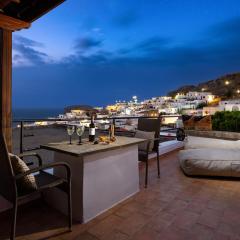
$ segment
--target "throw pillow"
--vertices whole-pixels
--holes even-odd
[[[135,138],[136,136],[136,138],[140,138],[144,139],[153,140],[155,137],[155,132],[151,132],[136,130]],[[140,144],[139,145],[139,150],[147,151],[147,147],[148,143],[147,141],[145,142],[144,142]],[[149,149],[149,151],[153,151],[152,150],[154,146],[154,141],[151,141]]]
[[[37,189],[37,186],[35,178],[32,174],[25,176],[17,180],[17,186],[18,192],[20,195],[29,193]],[[29,169],[29,168],[24,161],[17,156],[12,154],[9,154],[13,170],[15,175],[17,175],[25,172],[31,169]]]

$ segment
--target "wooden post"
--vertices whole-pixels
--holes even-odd
[[[0,125],[0,129],[3,133],[5,136],[8,148],[8,151],[12,152],[12,32],[11,30],[7,30],[0,28]]]

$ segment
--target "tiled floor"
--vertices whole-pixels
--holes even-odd
[[[189,178],[183,175],[178,165],[177,156],[177,152],[174,152],[161,159],[161,179],[156,179],[156,161],[151,162],[149,186],[148,189],[143,189],[136,195],[127,201],[117,206],[96,218],[87,224],[83,225],[75,223],[71,233],[66,232],[66,218],[59,213],[38,202],[21,207],[18,218],[17,239],[34,240],[32,239],[71,240],[152,240],[158,239],[169,240],[210,240],[235,240],[240,239],[240,183],[237,181]],[[7,239],[9,231],[9,218],[7,213],[0,214],[0,239]],[[141,167],[141,181],[143,181],[144,168]]]

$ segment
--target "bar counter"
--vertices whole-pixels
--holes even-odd
[[[116,137],[116,141],[109,144],[94,144],[84,140],[82,145],[77,145],[76,141],[71,145],[67,142],[51,143],[41,146],[42,149],[49,150],[54,152],[54,162],[64,161],[70,165],[72,173],[72,192],[73,214],[74,219],[83,223],[87,222],[110,208],[133,195],[139,191],[138,147],[138,144],[144,142],[144,139],[125,137]],[[46,192],[46,198],[49,203],[63,213],[67,213],[66,204],[66,196],[57,189]],[[61,177],[65,177],[65,172],[60,168],[54,170],[54,174]]]

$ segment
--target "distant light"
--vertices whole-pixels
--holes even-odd
[[[208,97],[208,101],[209,103],[213,102],[214,98],[212,95],[209,95]]]
[[[229,80],[225,81],[225,85],[229,85],[231,83],[228,81]]]
[[[203,93],[205,90],[205,88],[202,88]]]
[[[240,90],[238,88],[237,93],[240,94]]]

